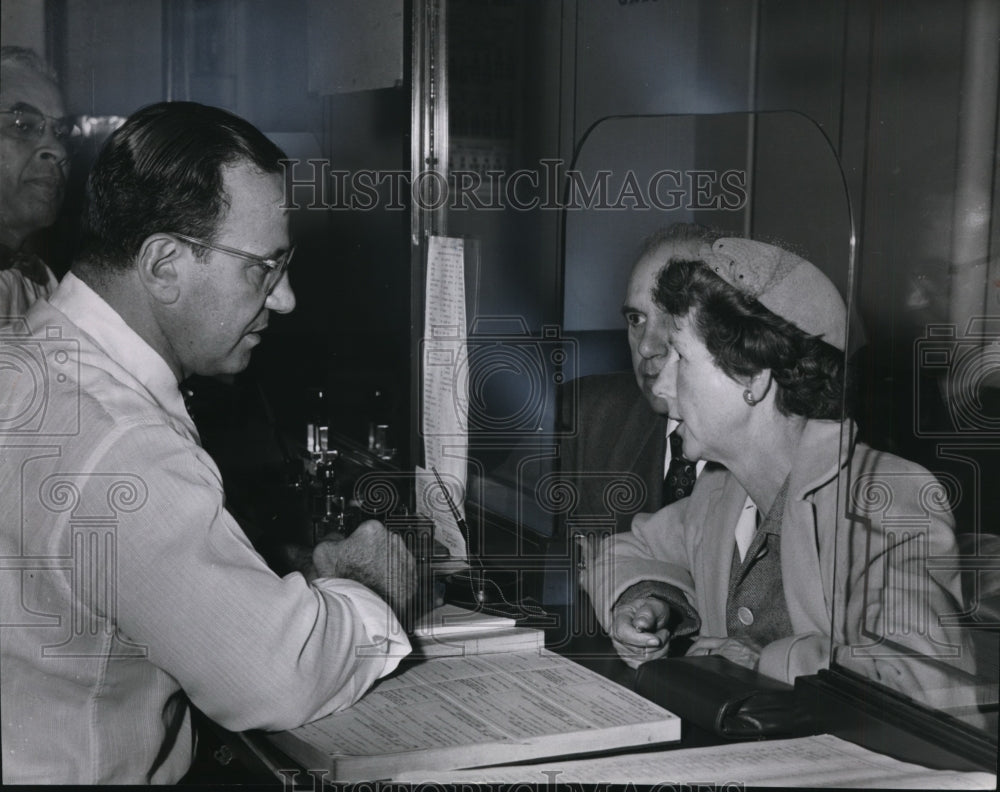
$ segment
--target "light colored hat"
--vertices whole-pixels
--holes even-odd
[[[837,349],[845,350],[847,309],[838,289],[816,266],[798,256],[775,246],[744,238],[720,238],[709,248],[707,242],[701,251],[701,258],[718,275],[729,284],[753,298],[770,311],[790,322],[807,334],[817,336]]]

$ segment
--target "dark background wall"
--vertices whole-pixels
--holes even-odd
[[[930,0],[555,0],[454,2],[449,4],[456,47],[499,50],[503,67],[476,76],[465,61],[452,62],[453,136],[493,147],[507,169],[540,169],[543,158],[571,164],[589,130],[608,116],[786,111],[815,121],[816,134],[793,134],[784,126],[757,128],[761,168],[772,174],[749,215],[739,215],[752,232],[788,236],[830,271],[844,273],[846,254],[841,198],[831,196],[827,160],[808,168],[823,135],[843,171],[857,232],[856,298],[871,341],[862,417],[868,434],[884,446],[987,482],[998,470],[985,455],[962,463],[948,462],[923,425],[950,425],[937,374],[914,363],[929,326],[946,321],[966,2]],[[119,117],[151,101],[168,98],[218,102],[338,168],[409,169],[410,116],[407,35],[398,35],[400,78],[381,87],[328,94],[309,82],[310,64],[318,53],[343,47],[364,11],[346,12],[344,25],[309,31],[318,4],[303,0],[46,0],[42,14],[35,3],[4,0],[3,42],[40,45],[61,72],[71,113]],[[277,321],[253,363],[292,429],[304,423],[312,389],[323,389],[342,430],[363,438],[371,421],[389,422],[404,453],[415,406],[410,404],[411,348],[409,215],[383,206],[367,213],[324,210],[301,213],[302,251],[293,273],[300,308]],[[518,318],[532,335],[553,324],[568,329],[563,290],[578,264],[558,210],[450,211],[447,233],[476,239],[480,247],[473,315]],[[605,319],[620,298],[638,232],[669,218],[651,216],[624,226],[593,326],[574,316],[573,333],[601,335],[590,368],[625,366],[624,330]],[[745,158],[746,130],[722,133],[704,126],[690,132],[690,161],[699,167]],[[511,122],[478,134],[458,113],[485,105],[503,107]],[[996,421],[994,391],[983,391],[984,426]],[[986,428],[958,434],[973,444],[993,437]],[[996,290],[983,296],[987,312],[1000,314]],[[993,252],[1000,229],[993,209]],[[554,399],[554,384],[547,383],[543,398]]]

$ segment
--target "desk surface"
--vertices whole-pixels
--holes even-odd
[[[297,764],[272,745],[261,734],[234,735],[208,723],[212,734],[188,781],[195,782],[208,780],[214,783],[278,783],[298,768]],[[565,613],[553,612],[556,624],[546,629],[548,648],[631,690],[642,693],[638,685],[639,673],[622,662],[615,652],[608,637],[597,630],[582,631],[576,634],[566,631]],[[682,715],[682,732],[680,742],[667,746],[669,750],[719,745],[730,742],[711,731],[696,726]],[[219,769],[220,754],[223,759],[230,759],[227,767]],[[814,731],[804,730],[796,734],[810,734]],[[643,688],[649,690],[648,684],[644,683]],[[656,696],[647,696],[656,702]],[[665,750],[661,744],[656,750]],[[206,762],[206,755],[213,758]]]
[[[202,747],[197,765],[186,781],[196,783],[200,781],[244,783],[248,782],[269,783],[285,778],[299,769],[298,763],[288,757],[261,733],[232,734],[202,718],[203,732],[208,731],[206,745]],[[549,648],[612,681],[634,691],[636,687],[637,672],[619,659],[606,635],[596,632],[577,635],[566,641],[559,614],[555,614],[555,624],[547,632],[547,637],[551,637],[555,645]],[[662,750],[666,747],[694,747],[721,743],[722,739],[682,722],[681,742],[655,746]],[[219,769],[220,757],[228,760],[228,768]],[[228,779],[224,776],[225,769],[231,769],[233,777]],[[604,752],[608,754],[623,753],[623,750]],[[403,663],[419,662],[407,660]]]

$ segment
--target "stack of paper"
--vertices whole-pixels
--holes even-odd
[[[544,647],[544,634],[542,630],[517,626],[514,618],[465,609],[457,606],[445,604],[434,609],[420,619],[414,627],[410,639],[414,649],[414,655],[422,658],[540,650]]]
[[[512,628],[517,624],[513,618],[499,615],[494,615],[481,611],[473,611],[455,605],[445,604],[431,610],[419,619],[412,630],[412,634],[417,637],[442,637],[447,635],[464,634]]]
[[[740,789],[748,787],[939,789],[996,789],[997,775],[986,772],[968,772],[931,769],[885,756],[831,735],[791,739],[732,743],[717,746],[639,753],[579,760],[551,761],[546,763],[456,771],[408,771],[397,776],[395,780],[408,783],[427,782],[445,784],[495,783],[500,784],[528,783],[548,786],[571,783],[599,783],[667,786],[704,784],[716,788],[730,787]]]

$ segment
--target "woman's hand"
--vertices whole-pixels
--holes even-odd
[[[616,650],[626,664],[634,668],[645,662],[663,656],[667,651],[670,635],[667,625],[670,615],[670,605],[663,600],[653,597],[642,597],[625,602],[620,602],[612,611],[611,638]]]
[[[762,647],[748,638],[720,637],[699,637],[687,652],[687,656],[708,655],[720,655],[739,665],[755,671],[759,663]]]

